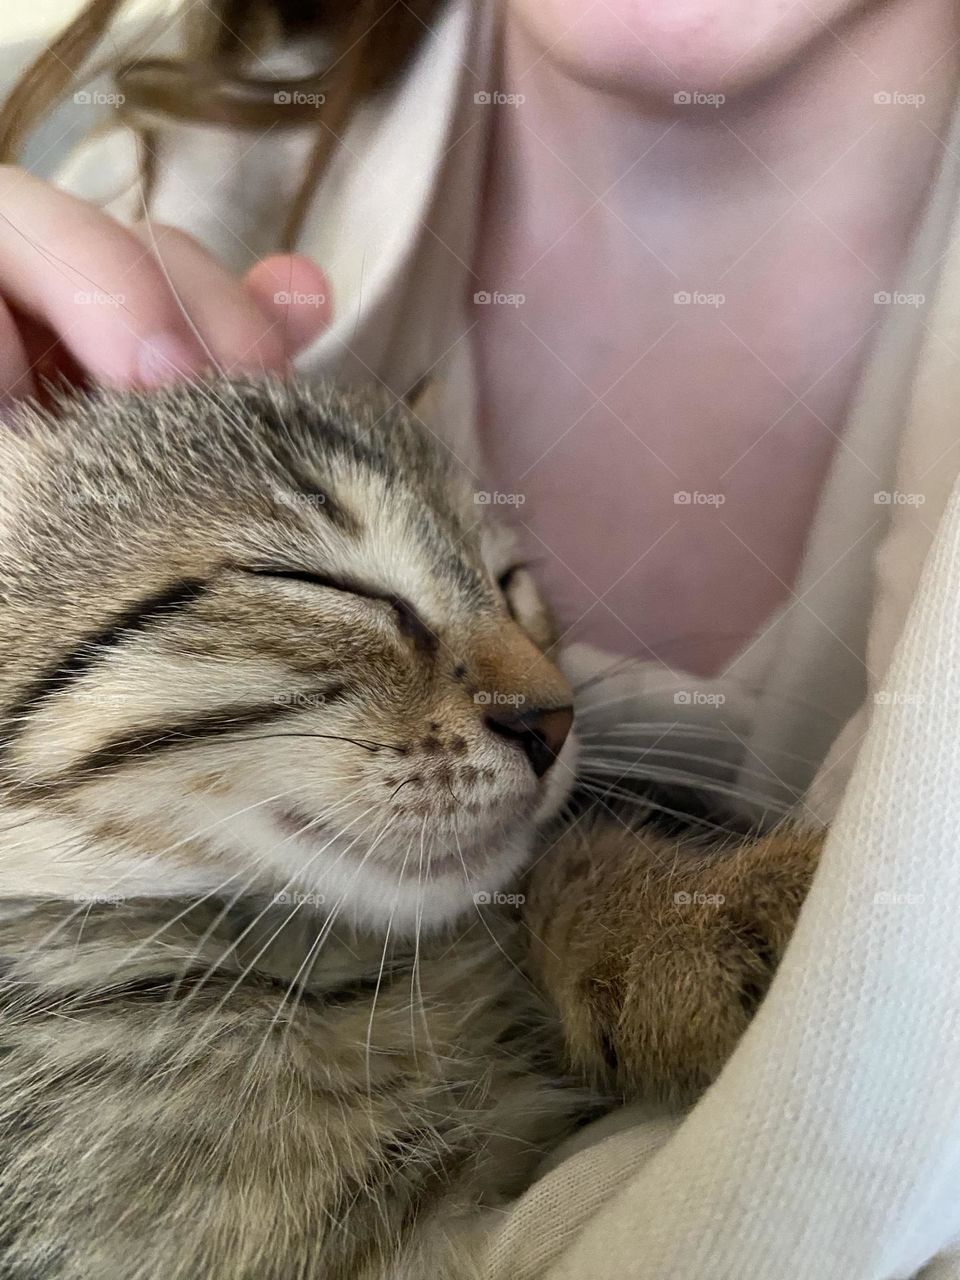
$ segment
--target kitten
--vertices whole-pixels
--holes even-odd
[[[527,573],[450,456],[406,410],[382,398],[272,383],[217,382],[156,393],[67,397],[50,413],[27,407],[0,438],[0,1269],[3,1280],[143,1280],[160,1276],[221,1280],[467,1280],[482,1274],[485,1235],[505,1205],[530,1183],[541,1157],[608,1095],[698,1086],[717,1068],[749,1017],[728,956],[718,986],[704,967],[703,1003],[716,1034],[675,1059],[647,1053],[664,1000],[643,1003],[644,978],[630,930],[696,863],[659,874],[656,838],[608,827],[602,840],[561,825],[529,880],[526,924],[488,905],[516,893],[539,836],[569,795],[577,763],[569,684],[545,655],[555,637]],[[764,900],[751,927],[774,939],[756,966],[748,945],[737,962],[761,992],[803,893],[796,891],[781,911]],[[812,861],[804,859],[791,884],[804,886]],[[616,922],[617,954],[601,945]],[[573,1087],[568,1063],[592,1086]]]

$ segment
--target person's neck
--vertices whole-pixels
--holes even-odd
[[[622,653],[680,636],[709,637],[673,646],[667,658],[676,666],[716,671],[780,604],[798,569],[816,496],[843,428],[873,332],[883,318],[878,296],[902,283],[902,263],[943,155],[958,78],[960,9],[953,0],[889,0],[807,47],[794,64],[716,107],[672,101],[674,93],[616,98],[574,81],[507,16],[501,90],[525,99],[488,108],[495,116],[473,291],[511,296],[517,305],[479,307],[471,334],[478,370],[480,432],[492,478],[505,491],[522,491],[541,582],[579,634]],[[723,494],[723,527],[707,519],[713,508],[676,507],[681,490]],[[922,103],[874,101],[877,94],[924,96]]]
[[[826,192],[837,182],[858,181],[892,153],[890,119],[899,117],[905,136],[920,117],[941,134],[948,102],[955,94],[958,59],[953,44],[960,35],[960,14],[953,0],[894,0],[851,17],[841,31],[825,31],[797,60],[758,85],[729,96],[719,105],[678,101],[662,90],[662,66],[648,96],[619,97],[577,82],[542,52],[506,6],[502,91],[524,98],[519,105],[497,107],[488,188],[501,209],[524,209],[514,225],[546,246],[570,231],[571,220],[596,198],[629,226],[650,216],[651,203],[667,221],[676,203],[688,207],[693,193],[718,211],[730,203],[742,209],[751,199],[782,198],[785,187],[798,194]],[[825,162],[843,153],[845,143],[857,150],[857,163],[824,173]],[[678,82],[674,93],[696,98],[696,88]],[[914,107],[896,96],[921,95],[925,100]],[[882,94],[894,95],[894,102],[875,101]]]

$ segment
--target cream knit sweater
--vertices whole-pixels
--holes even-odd
[[[729,671],[738,732],[786,790],[807,787],[811,812],[835,818],[823,862],[785,961],[753,1025],[717,1083],[686,1118],[626,1112],[593,1133],[594,1143],[560,1160],[508,1215],[491,1244],[489,1280],[960,1280],[960,1153],[960,494],[955,493],[960,458],[960,132],[955,126],[901,288],[926,297],[921,307],[890,306],[825,488],[795,595]],[[334,372],[406,388],[429,366],[442,372],[451,443],[468,466],[479,467],[472,426],[473,382],[465,337],[470,328],[464,263],[470,262],[484,119],[473,95],[492,81],[488,24],[472,3],[453,3],[392,100],[370,108],[352,125],[299,246],[331,271],[338,305],[335,326],[301,360],[305,373]],[[183,127],[158,193],[156,217],[188,228],[238,270],[273,247],[277,210],[298,179],[307,138],[274,136],[251,143]],[[121,135],[110,135],[78,156],[63,180],[85,194],[104,198],[122,189],[131,173],[133,152]],[[634,676],[635,709],[662,720],[671,674],[655,669]],[[877,493],[914,495],[908,503],[878,500]],[[817,775],[800,761],[828,759]]]

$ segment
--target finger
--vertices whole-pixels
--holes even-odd
[[[35,394],[36,385],[15,317],[8,307],[0,300],[0,413],[16,400]]]
[[[274,255],[256,264],[245,276],[244,283],[263,311],[280,321],[280,330],[286,354],[290,357],[312,343],[330,324],[333,310],[329,280],[324,271],[309,259],[300,255]]]
[[[26,356],[29,376],[24,380],[23,389],[15,387],[12,393],[17,397],[33,393],[43,402],[59,393],[65,385],[77,387],[89,386],[89,378],[58,337],[47,325],[12,305],[10,311]]]
[[[124,385],[165,381],[172,375],[200,372],[209,361],[181,314],[159,266],[132,233],[94,207],[14,167],[0,165],[0,292],[18,307],[46,324],[93,379]]]
[[[186,323],[208,355],[209,362],[220,370],[230,373],[271,371],[280,372],[287,368],[281,321],[276,313],[261,306],[253,295],[190,235],[178,229],[156,223],[142,223],[133,228],[134,233],[160,265],[170,291],[175,298]]]

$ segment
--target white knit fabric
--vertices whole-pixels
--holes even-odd
[[[579,1221],[583,1196],[599,1183],[610,1197],[570,1247],[561,1237],[554,1266],[528,1273],[554,1280],[734,1280],[898,1280],[909,1277],[960,1235],[960,747],[960,491],[951,502],[886,685],[895,696],[879,707],[792,943],[768,999],[718,1082],[663,1146],[623,1187],[618,1184],[631,1159],[663,1137],[662,1125],[603,1142],[591,1162],[574,1160],[532,1191],[507,1229],[513,1239],[538,1230],[538,1221],[564,1221],[563,1200]],[[958,1264],[945,1262],[928,1276],[947,1280]]]

